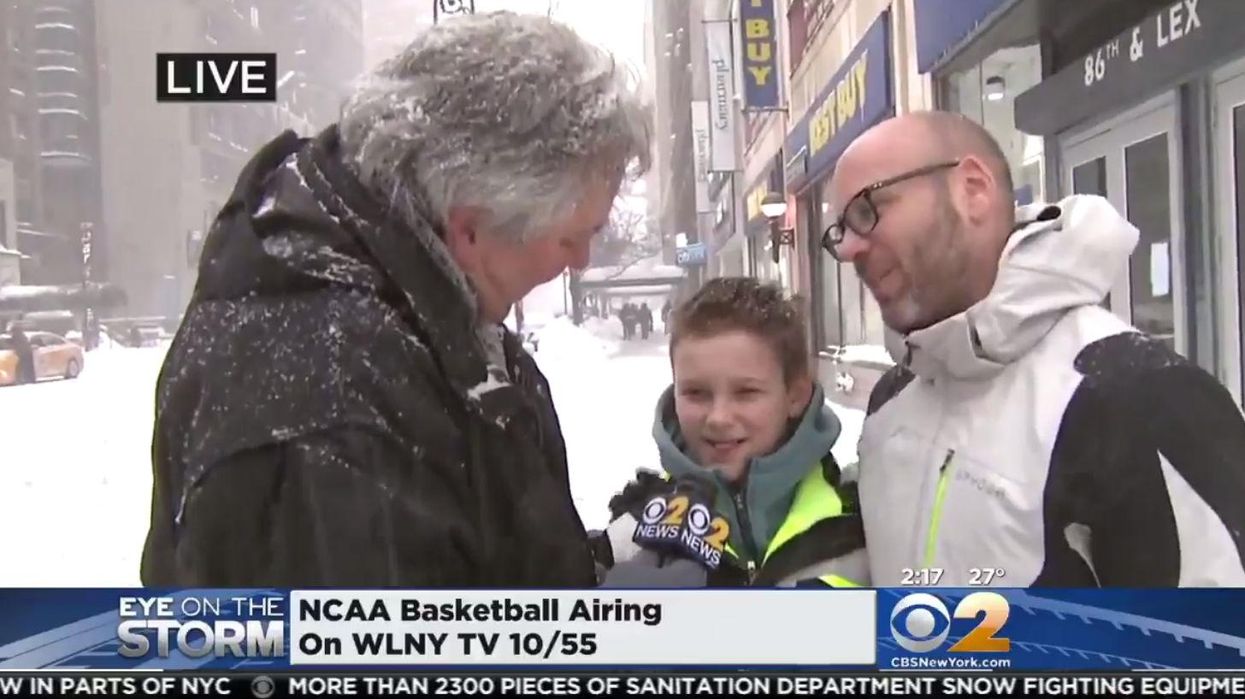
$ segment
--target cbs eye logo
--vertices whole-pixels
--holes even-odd
[[[995,636],[1006,623],[1010,615],[1010,606],[1006,598],[995,592],[974,592],[963,598],[956,606],[953,615],[949,614],[946,606],[939,598],[927,593],[915,593],[907,595],[897,603],[892,612],[890,622],[892,639],[902,648],[913,653],[926,653],[939,648],[949,637],[952,619],[977,619],[979,614],[983,615],[974,628],[948,649],[948,652],[1010,652],[1010,638]]]
[[[663,524],[677,526],[681,524],[688,509],[689,501],[686,496],[676,496],[668,500],[664,497],[658,496],[649,501],[642,512],[642,519],[644,524]]]
[[[654,497],[646,505],[641,514],[642,523],[646,525],[659,524],[673,526],[683,526],[686,522],[686,527],[692,536],[700,538],[714,550],[719,552],[724,549],[729,538],[730,530],[729,522],[722,516],[714,516],[706,505],[699,503],[689,505],[689,497],[681,495],[668,498],[660,496]]]
[[[730,527],[726,519],[719,516],[714,517],[706,505],[698,503],[690,508],[687,515],[687,525],[690,532],[694,535],[701,538],[714,550],[719,552],[723,550],[729,537]]]

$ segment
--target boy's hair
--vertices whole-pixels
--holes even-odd
[[[678,342],[687,337],[706,337],[734,331],[746,331],[762,339],[774,350],[781,364],[785,381],[789,384],[797,379],[811,376],[809,351],[803,314],[797,300],[786,298],[780,286],[749,277],[718,277],[709,280],[691,297],[673,310],[670,316],[670,347],[671,359]]]

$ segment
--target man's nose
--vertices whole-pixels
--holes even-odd
[[[869,248],[869,241],[864,237],[857,234],[848,228],[842,240],[835,247],[835,255],[838,260],[845,263],[852,263],[867,252]]]

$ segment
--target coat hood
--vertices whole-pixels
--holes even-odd
[[[759,562],[790,509],[798,484],[831,450],[841,431],[841,422],[825,402],[823,389],[816,382],[809,404],[787,441],[771,454],[752,460],[746,474],[742,494],[751,528],[746,537],[742,534],[739,513],[733,498],[734,488],[715,471],[698,464],[689,456],[674,411],[673,386],[668,387],[659,398],[653,430],[663,469],[674,479],[691,478],[713,488],[715,512],[728,518],[731,528],[731,544],[737,551],[754,549]]]
[[[901,348],[892,340],[892,353],[917,375],[926,378],[980,379],[990,377],[1031,350],[1070,309],[1102,303],[1122,273],[1140,234],[1104,197],[1076,194],[1052,205],[1034,204],[1017,209],[1018,228],[1009,239],[1002,254],[997,278],[990,294],[968,310],[905,336]]]

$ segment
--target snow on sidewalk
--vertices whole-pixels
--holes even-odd
[[[0,584],[7,586],[130,586],[139,584],[139,561],[150,518],[151,476],[150,452],[156,378],[167,347],[99,349],[88,353],[80,378],[0,388],[0,443],[0,503],[0,559],[8,562],[0,576]]]

